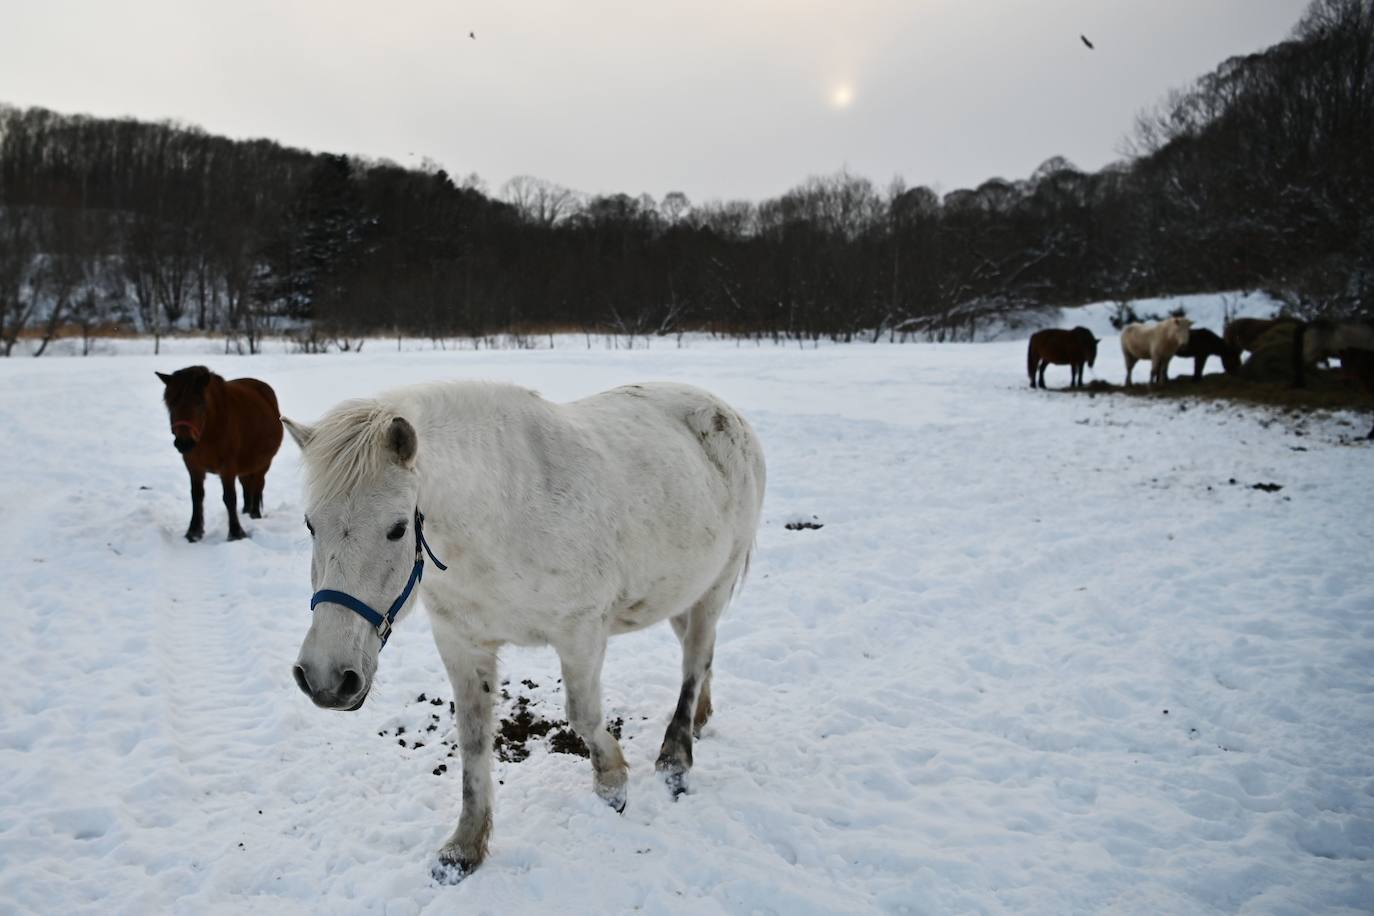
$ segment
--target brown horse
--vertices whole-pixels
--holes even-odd
[[[1194,358],[1194,381],[1200,380],[1209,357],[1214,355],[1220,357],[1224,370],[1229,374],[1234,373],[1240,368],[1240,353],[1225,342],[1222,337],[1205,328],[1190,328],[1188,342],[1176,352],[1176,356]]]
[[[220,475],[229,522],[229,541],[247,537],[238,518],[234,482],[237,477],[242,487],[245,511],[254,519],[261,518],[265,476],[282,441],[283,431],[275,393],[269,385],[256,379],[245,378],[228,381],[203,366],[191,366],[170,374],[156,372],[165,385],[164,400],[169,412],[175,449],[181,453],[190,477],[193,512],[185,537],[192,542],[200,540],[204,533],[203,514],[204,480],[207,472]]]
[[[1223,333],[1224,342],[1239,355],[1249,351],[1253,351],[1260,338],[1274,326],[1289,319],[1281,318],[1272,319],[1238,318],[1226,323]]]
[[[1098,341],[1087,328],[1080,326],[1071,330],[1057,329],[1044,329],[1033,334],[1028,342],[1027,366],[1032,388],[1038,387],[1045,388],[1044,373],[1048,364],[1067,365],[1071,367],[1070,387],[1081,386],[1084,363],[1090,367],[1094,366]]]

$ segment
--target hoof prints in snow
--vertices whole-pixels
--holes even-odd
[[[808,517],[802,516],[794,517],[785,523],[784,528],[789,531],[812,530],[816,530],[821,529],[824,525],[814,514]]]
[[[590,751],[564,718],[546,718],[541,712],[542,699],[525,695],[512,696],[508,689],[509,681],[504,681],[500,694],[501,711],[493,741],[493,750],[498,760],[505,762],[521,762],[530,756],[531,744],[543,744],[549,752],[588,757]],[[439,731],[441,718],[437,713],[430,713],[426,722],[397,725],[394,730],[384,729],[378,732],[378,737],[389,737],[394,733],[400,746],[419,750],[427,745],[423,737],[413,737]],[[439,698],[431,698],[422,693],[415,699],[415,704],[438,706],[447,705],[452,716],[455,703]],[[622,716],[607,721],[607,729],[617,740],[621,738],[624,721]],[[457,756],[457,741],[450,738],[441,738],[440,743],[448,749],[447,757]],[[447,764],[440,764],[432,770],[433,775],[441,775],[447,771]],[[520,683],[528,689],[536,689],[540,685],[526,678]]]

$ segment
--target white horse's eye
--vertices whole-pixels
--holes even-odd
[[[305,517],[304,521],[307,528],[312,538],[315,536],[315,531],[308,517]]]
[[[406,532],[406,522],[398,522],[390,529],[387,535],[388,540],[395,541],[399,540]]]

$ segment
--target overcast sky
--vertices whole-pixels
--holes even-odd
[[[280,0],[0,0],[0,101],[101,115],[183,120],[232,137],[267,137],[305,148],[389,158],[406,165],[430,156],[454,174],[479,173],[494,191],[513,174],[535,174],[585,192],[685,192],[692,199],[775,196],[805,178],[845,167],[882,185],[895,175],[945,191],[995,177],[1022,178],[1053,154],[1091,170],[1115,159],[1137,112],[1233,55],[1252,52],[1286,38],[1307,0],[726,0],[487,0],[335,0],[313,3]]]

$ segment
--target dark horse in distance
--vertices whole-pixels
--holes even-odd
[[[204,533],[203,508],[205,474],[210,473],[220,475],[229,525],[229,541],[247,537],[238,518],[234,483],[237,478],[243,489],[244,509],[252,519],[261,518],[266,473],[282,441],[283,432],[277,400],[272,387],[257,379],[245,378],[228,381],[203,366],[191,366],[170,374],[156,372],[165,385],[164,400],[169,412],[175,449],[181,453],[190,477],[193,512],[185,537],[192,542],[200,540]]]
[[[1194,381],[1200,380],[1209,357],[1214,355],[1220,357],[1224,369],[1228,374],[1235,373],[1240,367],[1240,352],[1224,341],[1222,337],[1205,328],[1191,328],[1187,343],[1177,351],[1176,356],[1194,358]]]
[[[1358,351],[1374,351],[1374,324],[1360,321],[1335,321],[1318,319],[1310,322],[1299,322],[1295,330],[1292,346],[1294,386],[1300,388],[1305,386],[1305,370],[1309,366],[1335,356],[1341,357],[1343,364],[1347,362],[1346,354]]]
[[[1369,394],[1374,395],[1374,351],[1366,349],[1350,348],[1340,352],[1343,372],[1357,381]],[[1366,437],[1374,441],[1374,426]]]
[[[1357,382],[1370,393],[1374,395],[1374,323],[1359,321],[1334,321],[1319,319],[1311,322],[1299,323],[1294,334],[1292,355],[1295,387],[1304,387],[1306,382],[1305,369],[1310,365],[1333,356],[1340,358],[1343,373]],[[1374,427],[1367,438],[1374,439]]]
[[[1037,387],[1045,388],[1044,373],[1048,364],[1067,365],[1071,367],[1070,387],[1082,386],[1083,364],[1094,366],[1098,341],[1087,328],[1080,326],[1071,330],[1057,329],[1043,329],[1032,335],[1028,343],[1027,366],[1032,388]]]

